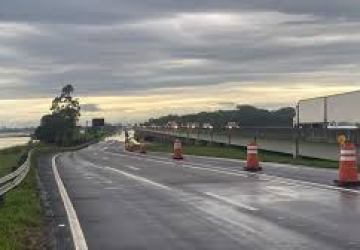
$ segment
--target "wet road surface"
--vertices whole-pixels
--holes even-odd
[[[249,173],[242,171],[241,162],[199,157],[186,157],[186,161],[180,162],[171,160],[168,155],[159,153],[147,155],[124,152],[122,143],[113,141],[100,143],[76,152],[60,154],[56,159],[56,165],[77,214],[88,245],[89,249],[360,249],[360,193],[334,189],[327,186],[336,176],[336,171],[290,168],[284,168],[279,165],[269,165],[264,174]],[[292,176],[299,181],[276,177],[275,175],[286,177]]]

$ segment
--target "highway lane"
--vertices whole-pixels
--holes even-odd
[[[358,234],[360,227],[360,198],[359,194],[311,186],[289,181],[282,181],[276,178],[269,178],[256,174],[249,174],[232,168],[230,163],[215,159],[194,158],[183,162],[175,162],[160,155],[142,155],[124,152],[121,143],[108,142],[97,144],[77,152],[61,154],[57,159],[57,166],[78,216],[90,249],[360,249],[360,241]]]
[[[261,162],[263,169],[262,173],[267,175],[283,177],[297,180],[306,181],[327,185],[334,185],[333,181],[338,178],[338,169],[332,169],[316,168],[305,166],[296,166],[287,164],[283,164],[267,162]],[[229,170],[233,170],[238,171],[243,169],[245,165],[245,161],[241,160],[233,159],[224,159],[212,157],[205,157],[199,156],[187,155],[185,158],[185,162],[189,162],[192,164],[198,164],[208,166],[220,166]],[[148,155],[155,157],[159,157],[162,159],[168,159],[171,155],[171,154],[156,152],[149,152]],[[106,151],[115,153],[121,150],[118,148],[113,148],[109,147]],[[360,188],[356,189],[360,190]]]

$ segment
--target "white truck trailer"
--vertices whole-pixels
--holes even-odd
[[[357,91],[328,96],[309,99],[299,101],[297,107],[297,114],[295,124],[301,126],[312,127],[335,128],[339,127],[355,128],[360,126],[360,90]]]

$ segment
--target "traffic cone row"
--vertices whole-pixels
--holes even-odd
[[[341,186],[359,186],[360,184],[358,178],[357,155],[356,145],[353,143],[344,143],[341,147],[340,152],[339,167],[338,180],[333,181],[338,185]],[[258,146],[255,141],[247,145],[247,158],[246,165],[243,170],[255,172],[263,170],[259,163],[258,154]],[[172,158],[176,160],[183,160],[182,144],[180,140],[176,139],[173,146],[173,153]],[[144,143],[141,143],[140,148],[140,153],[146,153],[146,148]]]

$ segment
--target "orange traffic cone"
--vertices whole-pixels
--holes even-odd
[[[262,170],[262,167],[259,166],[258,155],[257,157],[258,151],[258,147],[256,143],[254,142],[255,143],[250,143],[247,147],[247,162],[245,168],[244,166],[244,170],[248,171],[252,171],[254,172]]]
[[[356,147],[354,143],[346,143],[341,146],[340,156],[338,180],[335,180],[335,183],[340,186],[359,186],[360,184],[358,180],[357,158],[357,156]]]
[[[174,153],[172,158],[177,160],[181,160],[183,159],[182,150],[182,145],[180,141],[181,140],[176,139],[174,143]]]

